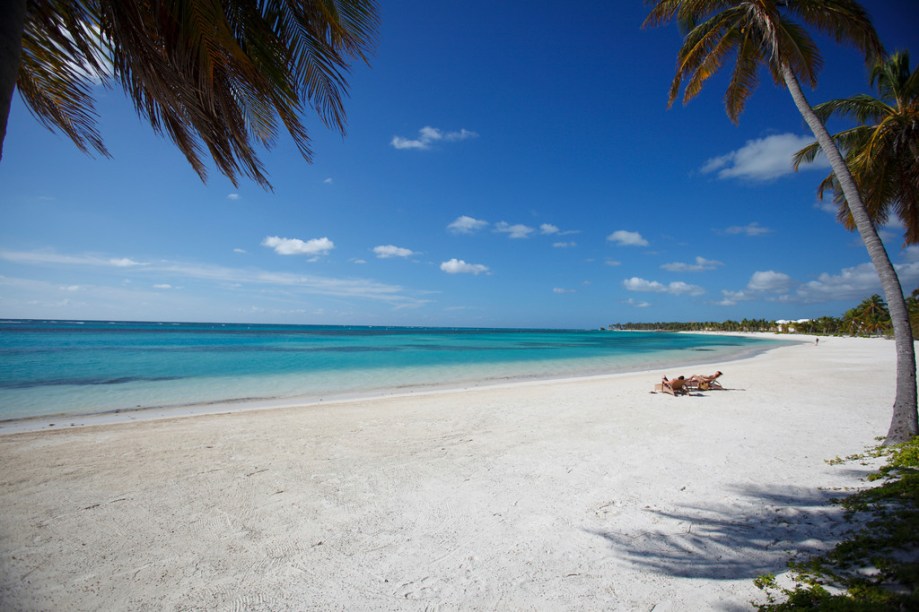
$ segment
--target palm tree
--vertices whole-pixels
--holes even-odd
[[[879,98],[865,94],[825,102],[814,107],[814,111],[824,122],[834,115],[854,118],[860,125],[832,136],[837,144],[845,153],[846,162],[854,178],[870,217],[876,226],[886,223],[892,211],[905,225],[905,244],[919,243],[919,68],[911,73],[908,51],[896,53],[872,67],[870,84],[878,90]],[[839,219],[850,231],[855,229],[854,220],[835,175],[831,173],[819,186],[818,193],[821,199],[827,190],[832,191],[839,210]],[[794,154],[794,166],[813,161],[820,147],[814,143]]]
[[[905,301],[899,279],[866,209],[850,172],[834,141],[804,95],[801,82],[814,88],[822,59],[813,40],[794,17],[839,41],[853,44],[869,59],[882,56],[883,51],[866,11],[854,0],[646,0],[652,7],[644,26],[656,26],[675,19],[687,32],[678,56],[677,70],[670,89],[669,104],[674,103],[682,83],[686,82],[683,98],[684,104],[699,93],[705,81],[717,71],[728,56],[734,54],[735,64],[725,97],[726,112],[735,124],[757,82],[759,65],[765,65],[776,83],[787,87],[797,108],[810,128],[830,163],[879,278],[892,316],[897,352],[897,383],[891,423],[886,439],[888,445],[904,441],[919,433],[919,416],[917,410],[916,361]]]
[[[844,323],[848,325],[854,335],[878,335],[890,331],[890,317],[889,312],[881,297],[876,294],[864,300],[860,304],[846,312],[843,317]]]
[[[252,145],[273,146],[282,124],[306,160],[311,161],[310,139],[301,119],[306,106],[311,106],[325,125],[344,132],[345,114],[341,98],[348,92],[345,77],[351,57],[366,60],[378,24],[376,0],[83,0],[5,0],[0,9],[0,156],[14,88],[18,88],[29,109],[46,127],[63,131],[82,150],[109,155],[96,128],[92,92],[95,81],[117,82],[132,100],[139,115],[148,120],[155,131],[171,138],[203,180],[207,179],[203,151],[235,185],[241,173],[270,189],[265,171]]]

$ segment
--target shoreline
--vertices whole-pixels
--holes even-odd
[[[287,397],[239,398],[184,404],[113,409],[96,412],[69,413],[65,412],[27,417],[0,419],[0,437],[23,432],[50,431],[54,428],[65,429],[198,416],[302,407],[326,406],[358,401],[372,401],[382,399],[465,392],[474,389],[503,388],[507,386],[571,381],[643,374],[651,375],[660,370],[677,367],[723,367],[727,364],[754,358],[763,353],[782,348],[784,344],[747,348],[727,360],[709,364],[710,356],[700,355],[695,358],[683,355],[664,362],[659,367],[649,368],[638,366],[611,373],[588,373],[581,375],[549,375],[511,376],[496,378],[464,380],[458,383],[412,384],[361,391],[348,391],[329,394]],[[683,333],[750,337],[777,340],[786,344],[807,343],[807,339],[788,338],[781,334],[749,332],[678,332]]]
[[[691,374],[688,368],[475,388],[460,392],[424,393],[313,405],[39,431],[0,436],[0,516],[0,607],[14,609],[357,609],[368,610],[469,609],[746,609],[765,598],[752,582],[759,574],[785,572],[789,553],[805,555],[828,549],[848,527],[834,499],[863,486],[873,460],[832,466],[827,460],[865,451],[888,427],[895,388],[895,345],[886,339],[822,338],[820,344],[791,343],[741,361],[718,363],[726,389],[678,397],[651,392],[661,375]]]

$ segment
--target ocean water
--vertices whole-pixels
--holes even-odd
[[[38,416],[91,414],[125,410],[288,399],[311,401],[347,396],[442,387],[474,386],[508,380],[545,379],[653,369],[666,365],[712,363],[759,352],[777,345],[777,341],[736,337],[648,332],[613,332],[577,330],[481,329],[68,321],[0,320],[0,421]]]

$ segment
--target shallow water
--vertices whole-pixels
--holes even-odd
[[[85,414],[119,410],[239,401],[296,398],[311,400],[400,389],[484,384],[500,380],[543,379],[654,369],[666,365],[725,361],[771,348],[779,341],[737,337],[649,332],[615,332],[572,330],[469,329],[380,327],[0,320],[0,420],[59,414]]]

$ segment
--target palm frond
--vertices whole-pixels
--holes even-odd
[[[81,149],[89,146],[104,152],[101,138],[96,131],[91,87],[72,66],[86,65],[97,68],[100,49],[111,60],[113,76],[131,98],[139,115],[149,121],[154,130],[173,141],[202,179],[206,180],[205,150],[215,164],[235,185],[242,174],[271,188],[254,146],[273,147],[282,124],[306,160],[311,161],[310,137],[303,123],[304,109],[311,106],[325,125],[344,133],[346,118],[343,99],[347,94],[346,73],[353,58],[367,61],[378,25],[376,0],[150,0],[104,0],[80,1],[30,0],[19,87],[31,109],[50,127],[63,130]],[[88,24],[100,31],[101,46],[82,34]]]
[[[731,80],[725,94],[725,106],[727,114],[731,121],[737,124],[746,102],[758,84],[758,67],[763,60],[761,48],[751,35],[745,35],[737,53],[737,58]]]
[[[822,57],[816,44],[806,30],[799,25],[786,18],[776,28],[776,47],[770,63],[770,69],[774,80],[778,85],[784,82],[781,69],[782,64],[788,65],[801,82],[811,87],[815,87],[817,82],[817,75],[822,67],[823,63]]]
[[[47,2],[35,2],[29,5],[22,40],[22,52],[17,88],[30,111],[47,129],[63,131],[82,152],[93,150],[105,156],[109,154],[96,127],[96,114],[93,101],[92,90],[96,79],[105,82],[101,62],[103,50],[92,15],[79,3],[68,3],[61,6]]]
[[[864,54],[866,61],[873,62],[884,56],[884,50],[866,10],[856,0],[786,0],[784,4],[790,12],[798,16],[806,24],[834,38],[837,42],[852,44]]]
[[[859,94],[849,98],[833,100],[816,105],[813,108],[816,114],[824,121],[835,115],[852,118],[860,123],[877,122],[881,118],[897,111],[882,100],[866,94]]]

